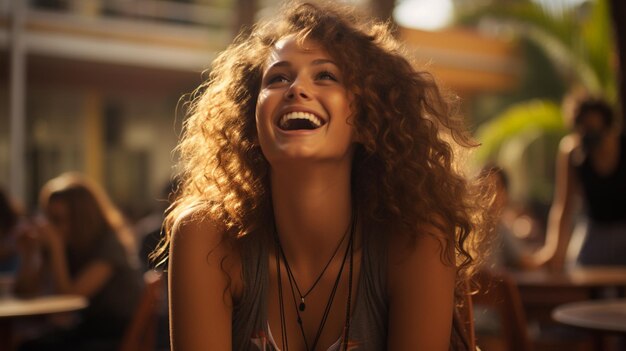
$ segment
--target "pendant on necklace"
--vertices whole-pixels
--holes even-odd
[[[299,305],[299,309],[300,311],[304,311],[306,307],[304,300],[304,297],[301,297],[301,303]]]

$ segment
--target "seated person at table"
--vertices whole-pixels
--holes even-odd
[[[45,184],[40,195],[40,205],[45,217],[37,219],[28,232],[23,234],[20,243],[22,259],[17,282],[20,293],[38,294],[43,288],[39,283],[47,273],[53,293],[82,295],[89,299],[89,306],[80,312],[76,323],[22,344],[21,350],[115,350],[138,303],[142,287],[142,281],[133,242],[133,237],[122,216],[101,189],[78,174],[66,173]]]
[[[493,165],[487,165],[482,169],[481,174],[493,187],[495,191],[495,195],[491,209],[496,219],[496,228],[489,253],[483,262],[484,268],[495,269],[533,269],[539,266],[526,243],[514,233],[514,226],[516,219],[520,217],[518,211],[514,210],[509,201],[509,179],[507,173],[500,167]]]

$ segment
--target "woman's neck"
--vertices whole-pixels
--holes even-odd
[[[274,167],[271,173],[271,187],[275,221],[277,231],[282,247],[290,261],[290,265],[297,267],[316,267],[326,262],[343,236],[349,228],[352,215],[351,182],[350,183],[351,165],[343,162],[339,165],[330,163],[310,166],[282,168]]]

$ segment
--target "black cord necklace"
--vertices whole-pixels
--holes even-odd
[[[340,241],[336,247],[332,255],[325,265],[323,269],[309,289],[303,294],[302,294],[296,279],[291,270],[281,245],[279,244],[280,251],[283,258],[290,282],[294,284],[300,298],[300,302],[298,306],[299,311],[303,312],[306,308],[305,298],[310,294],[319,282],[339,250],[347,235],[352,225],[351,223],[350,225],[346,230]]]
[[[281,328],[282,350],[288,351],[288,346],[286,326],[285,319],[284,306],[282,290],[282,281],[281,276],[280,261],[278,251],[278,240],[276,236],[277,247],[275,249],[276,253],[275,255],[277,271],[277,278],[278,288],[279,302],[280,318]]]
[[[345,265],[349,252],[350,254],[348,289],[347,303],[346,310],[346,318],[344,326],[344,334],[343,339],[344,345],[344,350],[347,350],[349,333],[352,288],[354,251],[353,246],[354,234],[356,226],[356,212],[354,210],[350,227],[350,239],[344,255],[340,269],[334,283],[315,337],[310,348],[305,334],[301,316],[299,311],[302,311],[297,303],[293,286],[295,282],[295,278],[292,273],[276,232],[275,233],[275,243],[276,241],[275,255],[277,270],[277,276],[281,327],[282,347],[283,351],[288,351],[288,346],[286,325],[283,296],[282,288],[281,269],[279,254],[284,260],[293,300],[297,316],[297,320],[305,346],[307,351],[314,351],[316,347],[328,317]],[[333,256],[334,257],[345,237],[345,233]],[[314,285],[320,280],[320,275]],[[328,266],[330,261],[324,269],[324,272]]]
[[[349,245],[350,247],[350,260],[349,269],[348,292],[346,308],[346,313],[344,329],[343,346],[344,351],[348,351],[349,339],[350,324],[351,320],[350,316],[351,310],[351,301],[352,291],[353,273],[354,251],[353,237],[356,225],[356,215],[353,216],[353,222],[351,232],[351,236]]]

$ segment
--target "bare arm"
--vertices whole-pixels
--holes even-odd
[[[19,296],[29,296],[39,294],[42,287],[41,285],[43,273],[43,260],[41,244],[38,238],[38,233],[35,226],[31,223],[27,221],[22,221],[17,228],[17,242],[18,254],[20,258],[20,262],[17,273],[15,285],[15,293]]]
[[[102,260],[96,260],[87,264],[78,274],[76,277],[72,278],[69,271],[66,253],[64,247],[51,247],[50,254],[50,268],[53,278],[55,289],[58,293],[69,294],[77,294],[89,298],[98,293],[113,275],[113,268],[111,264]]]
[[[453,265],[447,265],[442,262],[442,246],[438,239],[430,235],[421,235],[416,241],[415,247],[405,255],[406,247],[403,243],[392,243],[390,247],[389,282],[390,304],[388,350],[418,350],[447,351],[449,347],[454,303],[454,293],[456,269]],[[399,252],[403,253],[399,262],[392,257],[398,257]]]
[[[548,223],[544,247],[539,251],[537,257],[539,262],[547,264],[551,268],[558,271],[563,269],[565,262],[566,254],[571,236],[572,228],[572,218],[575,206],[575,200],[579,192],[579,187],[577,177],[570,161],[570,156],[575,146],[575,142],[571,136],[567,136],[562,140],[560,144],[556,162],[556,169],[555,192],[548,219]]]
[[[86,264],[85,266],[76,276],[72,277],[70,273],[67,258],[66,246],[60,235],[54,226],[45,221],[41,221],[38,226],[42,239],[48,250],[48,268],[52,276],[56,292],[66,294],[77,294],[90,298],[99,292],[112,276],[114,271],[112,264],[101,259],[96,259]]]
[[[195,222],[185,224],[175,229],[170,249],[169,266],[169,289],[170,331],[172,350],[176,351],[217,350],[231,350],[231,332],[233,298],[227,290],[228,282],[228,277],[222,268],[222,260],[229,255],[230,251],[225,243],[221,239],[221,231],[214,225],[206,221],[201,223]]]

